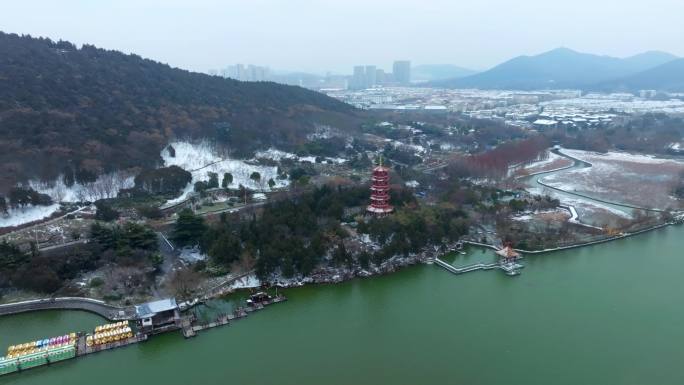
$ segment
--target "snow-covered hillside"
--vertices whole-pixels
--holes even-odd
[[[272,178],[276,184],[275,188],[288,186],[288,180],[278,179],[277,167],[253,164],[249,161],[232,159],[225,155],[221,151],[205,141],[197,143],[192,143],[185,141],[176,141],[169,144],[175,151],[175,156],[171,156],[168,147],[162,150],[161,156],[165,166],[176,165],[192,173],[192,181],[184,190],[181,196],[167,202],[167,205],[179,202],[186,199],[193,190],[194,182],[208,180],[210,172],[217,173],[220,181],[225,173],[231,173],[234,178],[229,188],[237,188],[241,185],[254,190],[269,190],[268,181]],[[259,172],[261,181],[257,182],[250,178],[253,172]]]
[[[31,181],[28,183],[30,187],[39,192],[48,195],[56,202],[81,202],[88,201],[92,202],[101,199],[112,198],[116,197],[121,189],[130,188],[134,186],[134,175],[127,172],[116,172],[107,174],[100,175],[95,182],[83,184],[77,183],[71,186],[66,186],[61,175],[57,180],[49,182]]]
[[[0,214],[0,228],[5,227],[16,226],[46,218],[50,216],[58,210],[60,206],[58,203],[46,206],[28,206],[11,209],[9,209],[7,214]]]
[[[61,175],[54,181],[47,182],[34,180],[28,182],[27,186],[40,193],[49,195],[55,203],[47,206],[28,206],[9,209],[7,213],[0,215],[0,227],[16,226],[46,218],[50,216],[60,208],[59,202],[83,202],[88,201],[93,202],[100,199],[116,197],[121,189],[134,187],[134,176],[127,172],[116,172],[99,176],[95,182],[83,184],[76,183],[71,186],[65,184]]]

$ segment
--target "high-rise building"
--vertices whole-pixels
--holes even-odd
[[[365,84],[364,88],[370,88],[375,86],[376,84],[376,66],[372,65],[367,65],[365,68]]]
[[[258,66],[250,64],[246,67],[242,64],[237,64],[235,65],[229,65],[226,69],[221,71],[222,76],[242,81],[261,81],[268,80],[269,76],[269,71],[267,67]]]
[[[250,64],[247,68],[246,75],[247,78],[244,80],[253,81],[262,81],[266,80],[268,73],[268,69],[265,67],[258,66]]]
[[[410,84],[411,76],[411,61],[395,61],[393,65],[393,70],[394,80],[401,85],[406,85]]]
[[[237,64],[236,67],[236,72],[235,70],[236,77],[235,79],[243,81],[246,80],[246,72],[245,68],[243,64]]]
[[[386,83],[387,82],[386,77],[385,71],[381,69],[377,69],[376,72],[375,81],[377,85],[382,85]]]
[[[350,88],[355,89],[361,89],[365,88],[366,83],[365,68],[364,66],[356,66],[355,65]]]

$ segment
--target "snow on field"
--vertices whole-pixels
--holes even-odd
[[[255,157],[257,158],[270,159],[275,161],[279,161],[283,159],[292,159],[296,160],[298,157],[296,154],[283,151],[274,148],[270,148],[265,151],[260,151],[256,152]]]
[[[59,209],[60,205],[58,203],[46,206],[31,206],[31,205],[14,209],[9,209],[7,214],[0,215],[0,228],[5,227],[16,226],[35,221],[49,217]]]
[[[671,191],[678,181],[680,173],[684,170],[684,162],[673,159],[658,158],[654,156],[642,154],[633,154],[622,152],[609,152],[604,154],[578,150],[562,149],[563,153],[591,164],[591,167],[577,168],[560,172],[545,177],[540,180],[553,187],[568,191],[582,194],[612,202],[622,203],[651,208],[676,208],[681,205],[680,201],[672,197]]]
[[[176,204],[182,202],[187,199],[188,196],[194,191],[194,187],[193,182],[191,182],[184,188],[179,196],[175,198],[166,201],[161,207],[164,208],[175,205]]]
[[[178,166],[188,171],[194,171],[216,162],[221,161],[223,158],[212,145],[205,141],[196,144],[184,141],[178,141],[170,143],[160,154],[166,167],[174,165]],[[173,147],[176,155],[172,157],[169,150],[169,146]]]
[[[541,181],[552,187],[571,192],[582,192],[588,190],[589,188],[582,184],[580,181],[590,178],[591,176],[586,174],[600,172],[602,175],[609,176],[613,173],[618,171],[617,169],[610,167],[601,167],[599,166],[593,170],[590,168],[577,169],[570,171],[566,174],[555,174],[544,177]],[[609,193],[612,191],[598,184],[592,184],[590,189],[592,193]]]
[[[572,198],[565,196],[557,196],[563,205],[571,206],[580,211],[580,221],[582,217],[590,214],[605,213],[625,219],[632,219],[632,215],[628,213],[629,209],[620,209],[603,203],[592,201],[588,201],[580,197]]]
[[[523,214],[525,215],[520,215],[512,217],[511,219],[515,221],[526,222],[530,221],[534,218],[533,215],[529,214]]]
[[[183,191],[181,196],[167,202],[166,206],[185,200],[192,191],[195,182],[208,180],[211,172],[219,174],[219,183],[222,179],[225,172],[232,174],[233,180],[228,188],[237,188],[242,185],[253,190],[269,190],[268,182],[271,178],[276,183],[274,188],[286,187],[289,182],[278,178],[277,167],[252,164],[247,161],[232,159],[221,153],[221,151],[207,142],[193,143],[182,141],[177,141],[170,144],[175,150],[175,157],[171,156],[167,148],[161,151],[161,155],[165,166],[176,165],[192,173],[192,181]],[[250,178],[253,172],[258,172],[261,178],[258,182]]]
[[[118,192],[122,189],[134,187],[134,176],[127,172],[115,172],[112,173],[100,175],[95,182],[83,184],[76,183],[69,187],[65,184],[61,175],[54,181],[49,182],[31,181],[28,183],[30,187],[39,192],[48,195],[56,202],[74,202],[95,201],[101,199],[117,197]]]
[[[556,216],[560,215],[567,216],[567,211],[564,209],[551,209],[549,210],[531,211],[527,211],[523,212],[511,217],[512,220],[520,222],[530,222],[535,220],[540,221],[547,217],[552,216]]]
[[[394,148],[398,148],[400,149],[412,151],[416,153],[422,154],[426,151],[424,147],[420,145],[408,144],[400,141],[394,140],[390,142]]]
[[[316,163],[316,156],[303,156],[301,157],[293,153],[287,152],[273,148],[269,148],[268,150],[256,152],[255,157],[257,159],[271,159],[269,160],[279,161],[283,159],[291,159],[300,162],[305,162]],[[343,158],[323,157],[326,162],[329,161],[333,163],[338,164],[345,163],[347,160]]]
[[[611,161],[647,164],[654,164],[675,163],[684,164],[683,162],[672,159],[658,158],[654,155],[629,153],[625,152],[614,152],[600,153],[588,151],[569,149],[562,149],[561,152],[570,156],[592,164],[595,161],[602,161],[606,162]]]

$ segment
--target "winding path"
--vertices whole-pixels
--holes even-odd
[[[662,213],[667,211],[662,209],[654,208],[649,208],[606,200],[589,196],[584,194],[566,190],[552,186],[542,181],[540,177],[535,180],[541,186],[554,190],[586,199],[598,202],[626,208]],[[559,171],[574,167],[578,164],[582,164],[586,167],[593,167],[592,163],[580,159],[564,153],[559,150],[554,150],[555,153],[566,158],[574,161],[575,165],[555,170],[549,171],[548,173]]]
[[[617,202],[610,201],[603,199],[593,197],[585,194],[567,190],[553,186],[543,181],[543,177],[535,177],[538,176],[544,176],[570,169],[580,167],[594,167],[591,163],[564,153],[559,149],[555,149],[551,151],[565,158],[573,161],[573,165],[559,168],[554,170],[538,172],[525,176],[532,183],[557,192],[571,196],[578,197],[591,203],[596,203],[605,204],[613,206],[617,209],[619,208],[635,210],[641,210],[651,212],[663,213],[667,211],[655,208],[649,208]],[[581,225],[591,227],[595,227],[582,222],[574,207],[566,204],[560,207],[566,208],[572,214],[571,222]]]

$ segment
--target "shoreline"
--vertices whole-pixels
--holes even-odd
[[[262,282],[267,285],[285,289],[300,287],[307,285],[329,285],[341,283],[358,278],[369,278],[391,274],[405,268],[419,264],[430,264],[434,259],[449,253],[435,252],[433,247],[429,250],[406,257],[397,257],[389,259],[379,266],[372,269],[364,269],[360,268],[330,271],[325,269],[311,276],[286,279],[281,277]],[[660,224],[629,233],[603,239],[541,250],[536,250],[514,249],[524,254],[537,255],[592,246],[637,236],[674,225],[682,224],[682,221],[674,221]],[[16,306],[21,307],[28,303],[39,305],[28,310],[13,312],[0,312],[0,317],[10,316],[26,312],[49,310],[81,310],[88,311],[90,310],[72,306],[59,306],[60,298],[53,298],[49,297],[10,303],[0,304],[0,308],[8,309]],[[227,288],[223,290],[214,291],[221,286],[228,285],[229,282],[225,282],[199,295],[191,300],[183,302],[187,305],[183,310],[188,310],[208,300],[222,297],[243,290],[255,289],[252,287]],[[84,297],[70,297],[69,300],[77,300],[84,303],[98,303],[111,309],[124,310],[114,305],[108,304],[96,298]],[[495,245],[487,244],[470,240],[463,240],[464,244],[495,250],[499,250]],[[230,280],[231,283],[254,273],[246,272],[238,275]],[[106,318],[102,313],[95,311],[90,311]]]

